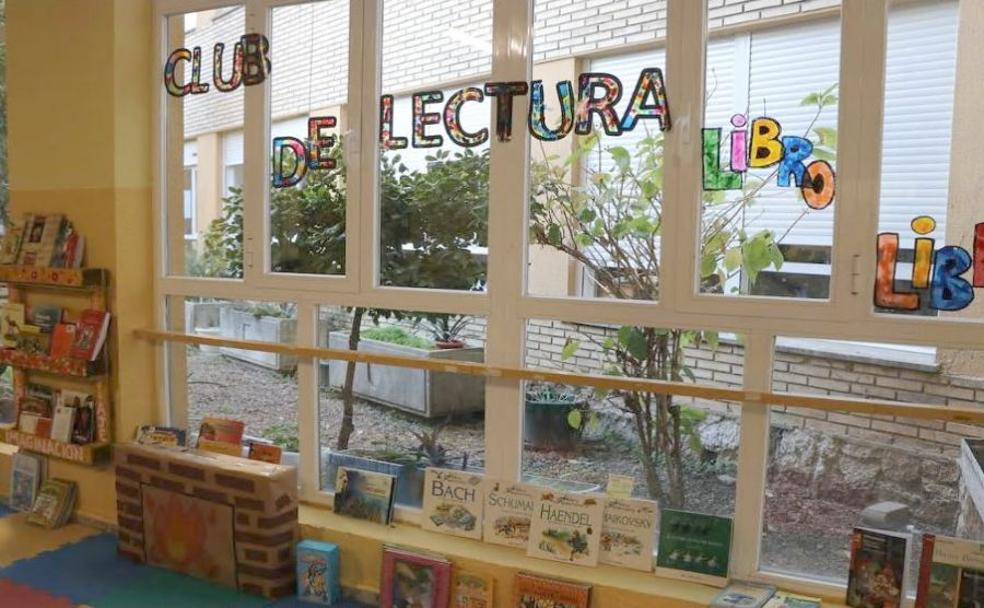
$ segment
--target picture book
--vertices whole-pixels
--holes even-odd
[[[25,395],[21,402],[21,412],[33,413],[39,416],[48,418],[53,417],[55,401],[55,390],[51,387],[44,385],[33,383],[27,383]]]
[[[581,565],[593,566],[598,564],[601,529],[605,500],[599,496],[558,492],[541,487],[534,509],[527,548],[527,555]]]
[[[58,405],[55,408],[51,431],[51,439],[67,443],[71,441],[77,409],[74,407],[63,405]]]
[[[447,560],[434,556],[419,554],[392,547],[384,547],[380,602],[380,608],[401,608],[408,607],[431,608],[447,608],[449,602],[451,578],[451,564]]]
[[[106,338],[111,316],[108,311],[86,310],[81,313],[71,353],[72,357],[92,362],[98,358]]]
[[[298,543],[296,550],[297,584],[297,595],[299,599],[305,602],[330,606],[342,599],[339,575],[339,549],[337,545],[332,543],[314,540],[304,540]]]
[[[513,605],[517,608],[588,608],[590,600],[591,585],[583,584],[548,578],[521,572],[516,574],[514,581],[514,598]]]
[[[51,214],[46,216],[42,236],[40,247],[33,265],[40,266],[52,266],[55,261],[55,254],[58,244],[59,237],[63,234],[64,226],[66,221],[64,215],[60,214]]]
[[[765,608],[821,608],[822,604],[821,598],[794,594],[785,592],[778,592],[765,604]]]
[[[710,604],[710,608],[762,608],[773,596],[776,590],[774,586],[735,581],[730,584],[715,597]]]
[[[906,565],[909,559],[909,539],[907,535],[856,527],[852,533],[850,567],[848,577],[846,604],[856,608],[894,608],[901,605],[906,584]]]
[[[19,451],[12,456],[11,465],[10,508],[19,511],[30,511],[34,503],[42,480],[44,468],[44,461],[42,456],[24,451]]]
[[[39,437],[50,438],[52,429],[53,419],[46,417],[39,417],[36,422],[34,434]]]
[[[241,456],[242,452],[241,445],[245,424],[241,421],[219,418],[205,417],[201,423],[196,448],[204,450],[234,456]]]
[[[493,602],[494,579],[487,575],[458,569],[455,573],[450,608],[492,608]]]
[[[0,316],[0,334],[2,334],[2,343],[4,348],[17,348],[17,339],[23,326],[25,325],[25,308],[23,303],[8,302],[2,306],[2,316]]]
[[[5,233],[0,251],[0,265],[11,265],[16,264],[21,245],[22,238],[24,234],[24,227],[23,223],[11,222]]]
[[[77,493],[77,487],[75,482],[57,479],[48,479],[43,482],[27,519],[28,523],[48,528],[56,528],[66,524],[74,509]]]
[[[0,429],[6,429],[15,428],[17,425],[17,413],[18,415],[16,400],[12,397],[0,397]]]
[[[266,462],[273,464],[280,464],[282,457],[282,447],[272,444],[253,441],[249,443],[248,459]]]
[[[81,268],[82,262],[85,246],[85,240],[84,236],[73,230],[66,238],[64,256],[64,267],[71,268]]]
[[[482,487],[483,479],[481,475],[460,471],[435,468],[428,468],[425,473],[422,528],[452,535],[478,539],[482,538],[483,504]]]
[[[41,304],[30,307],[30,320],[32,324],[38,327],[44,332],[51,332],[56,325],[61,322],[63,309],[57,305]]]
[[[30,324],[24,324],[16,340],[17,344],[16,349],[28,355],[48,355],[50,348],[51,334],[44,333],[40,327]]]
[[[28,434],[36,434],[38,421],[42,417],[36,413],[21,411],[18,418],[18,429],[22,432]]]
[[[42,215],[27,215],[25,218],[25,229],[22,237],[20,249],[18,253],[17,264],[30,266],[37,265],[38,255],[42,247],[46,220],[46,216]]]
[[[186,445],[186,430],[173,427],[169,427],[148,425],[138,426],[135,438],[136,443],[148,445],[159,445],[182,446]]]
[[[605,506],[601,534],[599,559],[600,563],[622,566],[650,573],[653,567],[653,554],[659,505],[653,501],[624,498],[613,498],[609,497]]]
[[[71,352],[75,341],[76,331],[76,325],[72,323],[59,323],[53,328],[52,333],[50,355],[55,358],[63,358],[71,356]]]
[[[531,521],[538,496],[538,488],[529,485],[486,478],[484,493],[485,500],[483,534],[485,542],[523,548],[528,546]]]
[[[392,517],[396,480],[395,476],[343,467],[337,467],[334,500],[334,511],[340,514],[381,524],[389,524]]]
[[[69,390],[62,390],[60,394],[60,400],[62,404],[76,409],[76,414],[72,432],[72,442],[78,444],[87,444],[93,442],[95,438],[96,414],[95,397],[90,394]]]
[[[984,605],[984,543],[929,534],[924,534],[922,538],[922,549],[917,586],[916,608],[933,608],[974,607]]]
[[[692,580],[720,586],[725,584],[728,573],[733,520],[728,518],[676,510],[664,509],[660,515],[659,536],[656,572],[661,575]]]

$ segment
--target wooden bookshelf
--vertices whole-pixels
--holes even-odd
[[[12,349],[0,349],[0,362],[18,369],[41,372],[48,374],[88,378],[105,375],[105,362],[102,357],[94,361],[87,361],[71,358],[57,358],[41,354],[31,354]]]
[[[87,465],[98,465],[110,462],[112,444],[107,442],[103,443],[77,444],[63,442],[48,438],[21,432],[15,429],[2,430],[3,441],[23,449],[60,459]]]

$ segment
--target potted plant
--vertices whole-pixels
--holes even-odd
[[[444,350],[465,348],[465,341],[460,337],[471,318],[465,315],[441,314],[431,314],[420,319],[420,323],[433,339],[435,348]]]
[[[588,400],[572,389],[549,383],[530,384],[526,390],[525,408],[524,441],[534,449],[557,450],[573,450],[581,438],[587,422],[587,413],[590,407]]]

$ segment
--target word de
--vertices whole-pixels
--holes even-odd
[[[234,46],[232,72],[227,80],[223,75],[223,61],[225,44],[220,42],[214,45],[213,54],[213,71],[212,82],[218,91],[225,93],[234,91],[243,85],[248,86],[263,83],[271,70],[271,63],[269,57],[269,43],[265,36],[254,34],[244,34]],[[180,48],[172,52],[165,63],[163,76],[165,89],[170,95],[178,97],[208,93],[211,84],[202,82],[201,69],[201,59],[202,51],[200,47],[195,47],[191,50]],[[177,66],[182,61],[191,62],[191,75],[184,84],[177,83],[175,74]]]
[[[278,189],[297,185],[304,177],[308,170],[332,169],[336,167],[336,161],[330,157],[331,149],[337,144],[337,138],[326,131],[337,126],[337,118],[333,116],[322,116],[308,119],[308,137],[306,142],[294,137],[278,137],[273,140],[274,165],[273,170],[273,186]],[[289,150],[291,154],[285,154]]]
[[[703,161],[703,186],[705,190],[739,190],[743,188],[746,171],[750,169],[763,169],[776,166],[776,184],[781,187],[790,187],[793,183],[801,190],[804,202],[812,209],[821,210],[833,204],[835,193],[835,173],[830,164],[823,160],[816,159],[808,164],[806,162],[813,153],[813,144],[807,138],[796,136],[781,136],[782,130],[780,123],[772,118],[762,117],[752,120],[750,130],[746,131],[747,119],[742,113],[731,117],[731,124],[734,128],[730,134],[730,170],[722,169],[720,163],[722,129],[702,129]]]
[[[929,308],[941,311],[955,311],[967,307],[974,299],[974,288],[984,288],[984,223],[975,224],[973,255],[960,246],[947,245],[934,252],[935,239],[924,236],[936,229],[936,221],[928,216],[919,216],[911,222],[912,231],[919,236],[915,241],[911,278],[912,289],[929,289]],[[916,311],[920,309],[921,293],[897,291],[895,286],[896,270],[899,248],[899,234],[887,232],[877,235],[877,263],[874,296],[874,302],[877,307],[898,310]],[[960,276],[972,269],[972,276],[970,281]]]

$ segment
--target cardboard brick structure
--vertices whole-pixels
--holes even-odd
[[[178,447],[131,444],[115,445],[116,477],[120,553],[137,561],[168,568],[270,598],[293,594],[295,587],[294,547],[298,537],[297,477],[295,468],[270,464]]]

